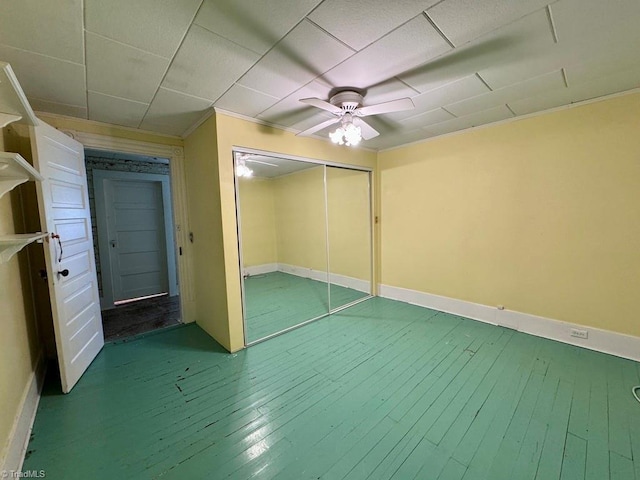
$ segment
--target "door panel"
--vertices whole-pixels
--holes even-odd
[[[92,239],[89,234],[91,226],[84,161],[83,145],[41,121],[38,127],[31,127],[31,141],[35,166],[46,179],[37,185],[37,192],[42,228],[50,233],[49,241],[45,246],[45,255],[56,343],[63,393],[70,391],[104,345],[103,333]]]
[[[167,250],[165,228],[162,183],[157,181],[117,180],[106,179],[105,184],[105,199],[107,215],[107,226],[110,246],[109,254],[113,284],[114,302],[145,296],[170,292],[167,264]]]

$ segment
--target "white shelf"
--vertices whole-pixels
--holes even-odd
[[[16,153],[0,152],[0,198],[6,193],[10,191],[17,186],[23,183],[31,180],[36,181],[43,181],[43,178],[37,170],[33,167],[20,155]]]
[[[10,65],[4,62],[0,62],[0,129],[11,123],[18,122],[34,126],[38,126],[38,120],[33,111]]]
[[[0,264],[8,261],[12,256],[18,252],[28,244],[43,238],[47,236],[47,233],[33,233],[31,234],[22,234],[0,235]]]

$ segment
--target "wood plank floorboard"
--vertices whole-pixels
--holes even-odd
[[[582,480],[640,480],[640,407],[631,394],[631,387],[640,383],[638,363],[407,304],[375,298],[232,355],[226,352],[194,324],[106,346],[71,393],[63,396],[54,370],[48,373],[23,470],[44,470],[50,479],[293,479],[495,480],[499,479]]]

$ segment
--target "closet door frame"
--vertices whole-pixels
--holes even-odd
[[[364,301],[373,297],[375,290],[375,264],[374,221],[373,172],[372,168],[356,165],[298,156],[238,146],[232,146],[231,162],[234,168],[234,183],[236,210],[236,223],[238,243],[238,251],[242,306],[243,326],[243,334],[245,347],[249,347],[306,325]],[[247,337],[246,298],[243,264],[242,242],[239,184],[235,174],[236,158],[237,154],[249,154],[265,156],[315,164],[324,166],[325,217],[326,227],[325,232],[327,236],[326,244],[327,254],[327,289],[331,288],[329,267],[330,263],[329,254],[328,231],[328,216],[326,167],[334,167],[360,171],[368,173],[369,187],[369,206],[370,278],[370,294],[361,298],[331,310],[330,297],[329,297],[329,310],[324,314],[271,334],[257,340],[249,341]]]

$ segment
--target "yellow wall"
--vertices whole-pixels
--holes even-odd
[[[217,165],[216,134],[216,117],[210,117],[185,140],[185,168],[190,226],[194,242],[188,244],[194,262],[193,269],[194,273],[196,298],[196,322],[225,348],[230,349],[229,325],[227,320],[226,263],[221,221],[220,185]]]
[[[240,178],[239,183],[239,189],[243,262],[244,267],[278,263],[273,183],[270,179],[260,178]]]
[[[290,132],[216,113],[218,165],[221,197],[222,229],[226,277],[226,288],[229,305],[228,316],[230,343],[224,346],[233,352],[244,347],[243,331],[237,233],[232,152],[233,146],[258,149],[264,151],[364,166],[375,167],[376,153],[371,151],[345,148],[317,139],[298,137]]]
[[[640,95],[634,94],[379,153],[381,196],[381,279],[383,284],[437,294],[487,305],[504,305],[508,309],[638,336],[638,287],[640,280],[640,143],[638,139]]]
[[[371,235],[370,231],[371,211],[369,188],[369,173],[365,172],[331,167],[327,167],[327,195],[329,242],[329,261],[331,273],[367,281],[371,281]]]
[[[317,166],[274,179],[276,221],[277,227],[278,262],[287,265],[308,268],[318,271],[327,272],[327,244],[324,182],[324,171],[322,166]]]
[[[23,400],[41,356],[41,350],[35,325],[28,274],[26,251],[24,250],[12,258],[8,263],[0,264],[0,324],[1,328],[0,339],[0,465],[4,464],[10,434],[16,417],[20,412]],[[22,233],[19,199],[18,191],[5,194],[0,200],[0,235]],[[4,150],[5,144],[3,136],[7,134],[6,128],[0,138],[0,150]],[[43,248],[39,245],[34,245],[26,248]]]

